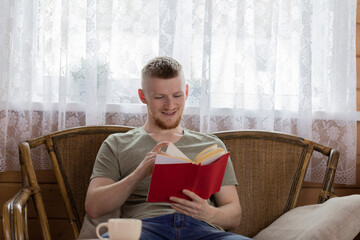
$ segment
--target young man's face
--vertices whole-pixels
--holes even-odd
[[[146,85],[143,90],[139,90],[139,94],[140,98],[143,103],[147,104],[148,116],[148,120],[150,124],[155,127],[162,129],[172,129],[176,128],[179,124],[181,119],[185,104],[188,94],[188,86],[181,80],[180,76],[174,78],[168,79],[152,78],[148,79]]]

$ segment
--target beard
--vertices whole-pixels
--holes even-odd
[[[181,116],[180,116],[174,121],[176,122],[170,123],[165,120],[164,120],[157,118],[154,119],[154,122],[160,129],[167,130],[173,129],[179,126],[181,120]]]
[[[178,127],[181,121],[183,112],[184,109],[182,107],[173,110],[177,112],[176,114],[178,115],[170,119],[163,116],[162,117],[161,111],[154,113],[153,112],[148,110],[148,117],[151,118],[154,125],[160,128],[160,129],[167,130],[174,129]]]

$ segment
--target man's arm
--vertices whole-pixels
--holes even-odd
[[[211,206],[207,203],[207,201],[201,198],[193,192],[187,190],[183,190],[183,193],[188,196],[193,200],[191,201],[175,197],[171,197],[170,200],[173,201],[172,206],[175,210],[179,212],[193,217],[199,220],[207,221],[208,222],[219,226],[226,230],[230,229],[235,228],[240,224],[241,216],[241,207],[236,189],[232,184],[228,186],[222,186],[219,192],[214,194],[217,207]]]
[[[153,169],[156,156],[157,153],[161,152],[161,148],[162,148],[168,145],[168,142],[159,142],[150,153],[148,153],[144,159],[134,171],[129,175],[121,180],[117,182],[111,179],[104,177],[99,177],[93,178],[90,182],[87,193],[85,203],[85,208],[87,215],[91,218],[97,218],[104,215],[114,211],[122,206],[126,200],[131,194],[134,190],[139,182],[152,174]]]
[[[115,182],[111,179],[103,177],[97,177],[91,180],[88,189],[85,202],[85,209],[89,217],[94,219],[119,209],[126,200],[130,195],[135,188],[138,182],[135,173],[134,175],[130,175],[122,180],[117,182]]]

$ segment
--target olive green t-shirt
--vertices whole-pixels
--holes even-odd
[[[109,178],[115,181],[119,181],[127,176],[136,169],[147,153],[151,151],[157,143],[141,126],[125,133],[119,133],[110,135],[103,143],[97,155],[91,179],[98,177],[104,177]],[[133,192],[121,208],[121,217],[126,218],[135,218],[140,219],[154,217],[175,212],[169,203],[150,203],[146,201],[151,179],[150,176],[138,184]],[[184,129],[184,134],[175,145],[190,159],[194,159],[199,152],[209,146],[216,143],[220,147],[226,148],[220,139],[213,135],[206,134]],[[230,158],[229,157],[223,180],[222,185],[237,185],[237,181]],[[213,201],[209,200],[210,204],[215,205]]]

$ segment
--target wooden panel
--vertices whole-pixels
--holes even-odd
[[[65,206],[62,200],[59,189],[57,184],[40,184],[41,193],[43,198],[47,214],[49,218],[66,218],[67,216]],[[19,191],[21,187],[21,183],[0,183],[0,188],[4,192],[0,196],[0,206],[1,206]],[[35,211],[33,202],[31,200],[28,206],[28,211],[29,217],[35,217],[37,216]],[[0,215],[2,218],[2,210]]]
[[[360,144],[360,122],[357,122],[357,155],[360,155],[360,148],[359,150]]]
[[[337,188],[336,191],[336,195],[339,196],[344,196],[356,194],[360,194],[360,189],[357,187],[353,187],[355,188]]]
[[[66,219],[49,219],[49,224],[51,232],[52,238],[54,240],[74,239],[71,227],[69,221]],[[29,238],[32,239],[43,239],[41,229],[40,223],[39,223],[38,219],[29,219],[28,225],[29,227]],[[2,221],[0,221],[0,240],[3,240],[4,238],[3,232]]]
[[[357,155],[356,158],[356,163],[357,161],[356,166],[356,187],[360,188],[359,186],[360,184],[360,155]],[[357,140],[359,143],[359,139]],[[359,138],[359,134],[358,137]]]
[[[317,202],[321,187],[317,188],[305,187],[300,192],[298,201],[297,206],[302,206],[307,205],[314,204],[318,203]],[[360,194],[360,188],[356,187],[352,188],[348,187],[344,188],[335,188],[335,192],[337,196],[345,196],[355,194]]]
[[[360,111],[360,57],[357,57],[356,60],[356,64],[357,80],[356,97],[356,102],[357,108],[356,106],[357,111]],[[357,49],[360,49],[360,46],[357,46]],[[360,28],[359,30],[356,31],[359,32],[360,32]],[[357,135],[358,137],[359,139],[359,134]],[[359,153],[359,148],[358,150],[358,155]]]
[[[61,240],[68,239],[74,239],[69,221],[65,219],[49,219],[49,223],[52,239],[57,239]],[[29,233],[30,239],[42,239],[40,223],[37,219],[31,219],[29,222]]]
[[[4,172],[0,172],[0,182],[3,183],[9,182],[14,183],[16,182],[21,183],[21,175],[20,171],[8,171]]]
[[[360,30],[360,25],[358,22],[356,25],[356,55],[357,57],[360,56],[360,46],[359,48],[360,44],[360,33],[359,28]]]
[[[0,240],[3,240],[4,238],[3,223],[2,218],[0,218]]]
[[[357,11],[356,22],[359,23],[360,23],[360,0],[357,0]]]
[[[320,187],[318,188],[302,188],[300,192],[297,204],[297,206],[301,206],[313,204],[316,204],[318,200],[318,198],[320,191],[321,188]]]
[[[5,172],[0,172],[0,182],[3,183],[7,182],[10,183],[10,182],[13,183],[15,182],[20,183],[22,182],[21,172],[19,171],[7,171]],[[36,170],[35,172],[39,183],[56,183],[56,179],[52,169],[48,170]]]
[[[0,195],[0,203],[1,209],[5,202],[7,201],[18,192],[21,187],[21,184],[19,183],[0,183],[1,194]],[[0,217],[2,217],[2,212],[1,210]]]
[[[356,57],[356,68],[357,84],[357,89],[359,89],[360,87],[360,71],[359,73],[360,67],[360,57],[358,57],[360,56]],[[360,46],[356,46],[356,48],[360,48]],[[358,29],[357,32],[360,32],[360,29]]]

